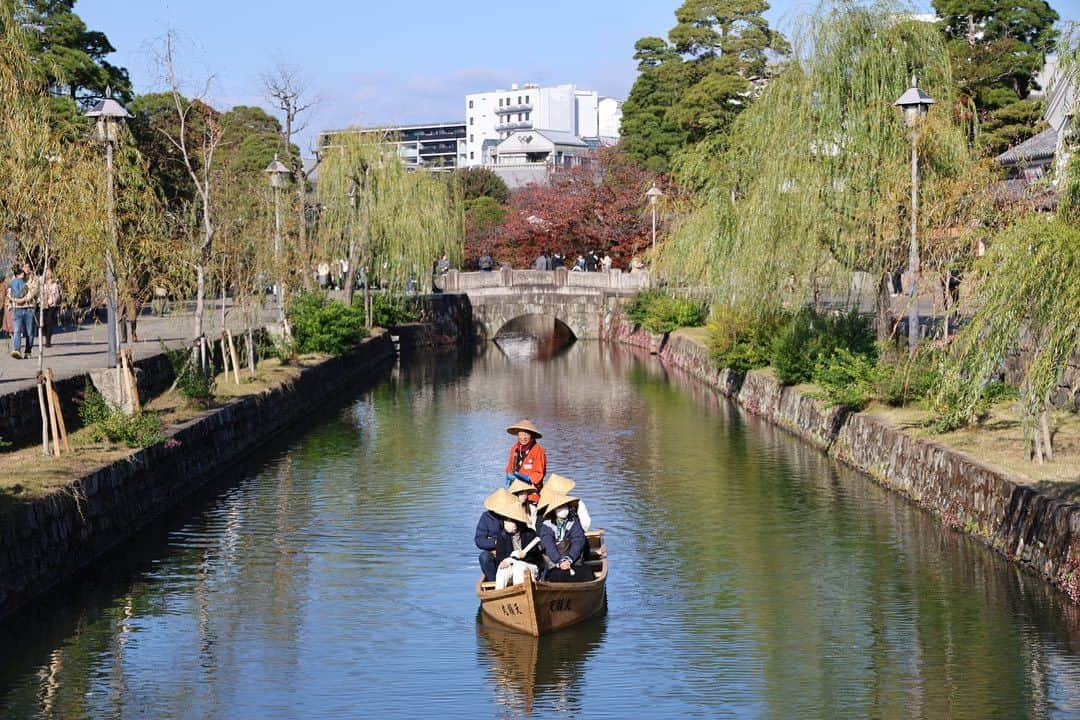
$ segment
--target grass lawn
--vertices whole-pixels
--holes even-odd
[[[91,429],[80,428],[69,435],[72,452],[56,457],[43,455],[39,445],[0,454],[0,509],[14,501],[38,498],[64,489],[76,478],[87,474],[105,465],[132,455],[137,450],[123,445],[97,443],[91,440]],[[305,367],[313,366],[327,358],[321,355],[305,355],[286,365],[274,357],[262,360],[254,377],[246,370],[240,370],[240,384],[236,384],[233,376],[217,375],[214,400],[206,407],[194,404],[175,391],[169,391],[146,403],[143,411],[156,413],[166,429],[191,420],[237,398],[260,393],[295,379]]]

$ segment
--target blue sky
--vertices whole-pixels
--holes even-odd
[[[320,101],[301,146],[306,150],[317,130],[355,124],[400,123],[462,119],[464,93],[507,87],[513,82],[568,83],[624,98],[634,80],[633,43],[644,35],[663,35],[674,23],[674,11],[682,0],[550,0],[544,3],[512,3],[494,0],[474,0],[470,3],[428,0],[394,3],[383,0],[259,0],[79,0],[74,8],[91,28],[105,32],[118,51],[109,60],[130,70],[137,93],[164,88],[152,52],[168,30],[179,37],[177,53],[181,74],[194,84],[213,74],[211,99],[219,108],[242,104],[263,104],[258,76],[281,64],[296,67]],[[767,16],[773,26],[785,31],[816,4],[799,0],[775,0]],[[1050,0],[1065,19],[1080,20],[1080,0]]]

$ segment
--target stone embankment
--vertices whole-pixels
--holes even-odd
[[[124,459],[75,479],[63,490],[35,500],[14,503],[0,514],[0,618],[6,617],[88,568],[94,561],[133,536],[215,477],[222,468],[263,444],[292,424],[319,414],[319,407],[363,380],[371,378],[376,367],[395,356],[389,333],[380,333],[367,340],[356,351],[303,369],[294,381],[232,401],[166,431],[166,441],[135,452]]]
[[[750,413],[758,415],[808,441],[838,459],[871,476],[882,485],[900,493],[941,518],[943,523],[983,541],[1001,554],[1064,590],[1076,602],[1080,602],[1080,505],[1039,491],[1008,473],[985,464],[967,454],[924,439],[919,439],[873,415],[842,410],[779,382],[765,370],[742,374],[716,368],[703,345],[677,332],[665,337],[644,332],[617,313],[604,318],[604,339],[614,342],[642,347],[656,353],[662,362],[679,368],[723,393]]]

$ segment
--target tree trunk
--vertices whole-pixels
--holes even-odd
[[[345,276],[345,299],[346,305],[351,306],[352,304],[357,273],[356,274],[357,258],[357,236],[351,235],[349,240],[347,260],[348,264],[348,270]],[[361,220],[359,237],[363,238],[367,238],[368,225],[366,213]]]
[[[196,303],[194,313],[194,341],[199,342],[204,333],[203,320],[205,301],[205,269],[201,261],[196,266]]]
[[[891,339],[894,329],[894,325],[892,317],[892,302],[890,286],[891,278],[887,272],[879,283],[879,287],[875,300],[875,330],[878,341],[883,343]]]
[[[1054,458],[1054,454],[1052,446],[1052,440],[1049,425],[1048,410],[1044,409],[1040,417],[1040,427],[1045,457],[1048,462],[1053,462]]]

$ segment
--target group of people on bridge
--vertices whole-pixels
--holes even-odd
[[[585,564],[589,550],[586,534],[592,523],[584,501],[568,494],[577,484],[571,479],[554,473],[547,477],[547,463],[545,451],[538,441],[543,436],[531,420],[525,419],[507,428],[507,432],[517,438],[510,451],[505,473],[505,486],[488,495],[484,502],[485,511],[481,516],[475,532],[475,544],[481,550],[479,559],[485,582],[495,582],[497,589],[523,582],[527,572],[537,579],[552,582],[584,582],[595,578],[591,568]]]

